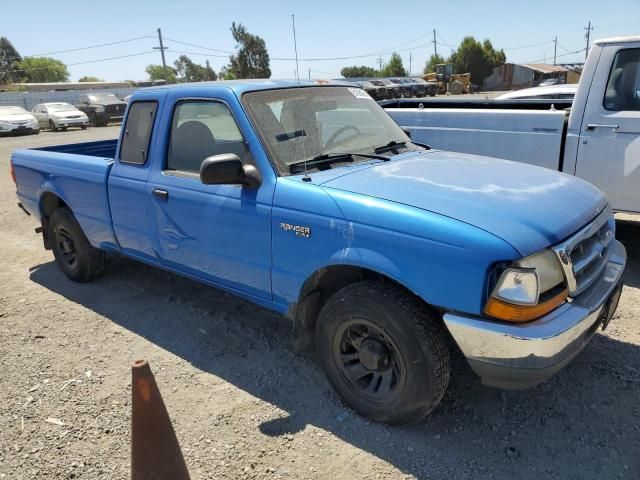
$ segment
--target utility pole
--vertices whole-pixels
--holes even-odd
[[[412,54],[410,51],[409,66],[409,76],[411,76],[412,66]]]
[[[584,27],[586,31],[585,36],[586,40],[585,57],[585,61],[588,55],[590,43],[590,34],[593,29],[592,25],[591,27],[591,23],[589,20],[588,26]]]
[[[311,70],[309,67],[308,72],[308,78],[311,79]]]
[[[381,55],[379,55],[379,57],[377,61],[379,67],[379,71],[382,71],[383,63],[383,61]]]
[[[436,56],[438,55],[437,50],[436,29],[433,29],[433,35],[434,51],[434,55]]]
[[[159,42],[160,47],[153,47],[153,49],[159,49],[161,53],[162,62],[163,70],[166,78],[167,77],[168,77],[167,73],[167,69],[164,50],[165,51],[168,47],[164,47],[162,37],[161,30],[159,27],[157,30]]]
[[[557,43],[557,35],[554,39],[554,59],[553,64],[556,65]]]

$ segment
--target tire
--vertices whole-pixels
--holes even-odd
[[[78,223],[69,209],[65,208],[58,208],[52,214],[49,219],[48,237],[57,263],[62,272],[70,279],[77,282],[87,282],[99,276],[104,269],[105,261],[105,256],[104,252],[91,246]]]
[[[330,297],[321,310],[316,327],[316,347],[319,360],[331,384],[346,404],[362,415],[375,421],[397,425],[417,422],[426,417],[441,400],[448,385],[450,374],[450,359],[445,335],[441,326],[418,300],[394,285],[371,281],[363,281],[345,287]]]
[[[85,125],[81,125],[81,127],[79,127],[83,130],[86,130],[87,128],[87,126]]]
[[[97,127],[101,126],[100,122],[96,113],[94,112],[92,112],[89,117],[90,118],[90,122],[92,126]]]
[[[58,130],[58,129],[55,125],[55,123],[51,120],[49,120],[49,127],[52,132],[57,132]]]

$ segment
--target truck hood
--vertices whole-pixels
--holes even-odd
[[[432,150],[424,153],[398,156],[385,163],[372,164],[369,168],[354,169],[349,173],[324,180],[322,186],[384,199],[444,215],[478,227],[501,238],[513,246],[521,255],[526,256],[564,240],[592,219],[606,207],[608,200],[600,190],[582,180],[544,168],[505,160],[459,153]]]

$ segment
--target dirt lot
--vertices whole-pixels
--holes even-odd
[[[607,331],[598,334],[582,354],[554,378],[527,392],[507,392],[483,387],[462,361],[455,362],[452,383],[444,400],[425,423],[401,429],[370,423],[341,405],[313,359],[290,352],[291,332],[286,320],[233,297],[182,278],[123,259],[112,259],[104,276],[92,284],[73,284],[62,275],[34,232],[35,222],[17,208],[14,187],[9,175],[9,154],[15,148],[116,137],[117,126],[80,132],[42,133],[38,136],[0,138],[0,479],[63,478],[129,479],[130,425],[130,362],[141,357],[150,361],[171,416],[193,479],[229,478],[356,479],[542,479],[640,479],[640,242],[640,223],[618,221],[618,235],[629,249],[630,261],[620,308]],[[60,419],[65,425],[49,424],[48,418]]]

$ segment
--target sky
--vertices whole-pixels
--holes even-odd
[[[23,56],[46,54],[67,63],[71,81],[88,74],[109,81],[146,79],[145,68],[149,63],[161,64],[160,51],[152,48],[158,45],[157,29],[161,28],[165,40],[167,64],[172,64],[179,55],[186,53],[193,61],[203,64],[208,58],[215,71],[228,63],[228,53],[236,47],[230,31],[232,21],[241,23],[251,32],[264,38],[270,55],[272,78],[294,78],[296,70],[291,15],[295,15],[300,78],[339,78],[341,67],[355,65],[377,67],[379,58],[386,62],[394,49],[402,56],[405,67],[415,74],[421,73],[427,59],[434,52],[433,33],[435,28],[438,52],[447,56],[467,34],[482,40],[489,37],[495,47],[504,49],[510,63],[553,63],[554,37],[558,38],[557,63],[575,62],[584,60],[584,52],[571,53],[586,47],[585,27],[592,22],[591,40],[616,35],[640,34],[640,0],[618,0],[607,2],[591,0],[533,1],[461,0],[445,2],[371,0],[357,1],[242,1],[231,2],[196,0],[165,1],[117,0],[94,2],[70,0],[62,2],[31,0],[23,4],[14,0],[0,0],[0,36],[6,36]],[[61,53],[51,53],[94,46],[108,43],[115,44]],[[352,59],[326,60],[339,57],[361,57]]]

